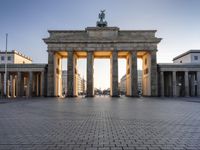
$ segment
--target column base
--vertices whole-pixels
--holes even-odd
[[[79,96],[73,95],[68,95],[64,97],[69,98],[74,98]]]
[[[110,97],[121,97],[118,95],[110,95]]]
[[[146,95],[142,95],[142,97],[153,97],[151,98],[156,97],[154,98],[159,97],[161,96],[156,96]],[[165,97],[165,96],[164,95],[164,97]]]
[[[130,97],[137,98],[141,96],[135,95],[136,96],[132,95],[126,95],[126,97]]]
[[[94,97],[94,95],[87,95],[84,97]]]

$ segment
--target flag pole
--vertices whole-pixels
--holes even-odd
[[[5,78],[4,83],[4,94],[6,98],[7,96],[7,48],[8,38],[7,40],[8,36],[8,33],[6,33],[6,44],[5,57],[5,75],[4,80]]]

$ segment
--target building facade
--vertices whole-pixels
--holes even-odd
[[[6,96],[9,97],[13,98],[18,97],[23,97],[42,96],[46,96],[46,90],[47,80],[46,82],[47,65],[45,64],[8,64],[7,67],[7,79]],[[5,72],[5,66],[4,64],[0,64],[0,94],[1,96],[5,96],[4,90]]]
[[[196,64],[200,64],[200,50],[190,50],[186,52],[182,54],[181,54],[173,59],[173,63],[178,64],[192,63]]]
[[[126,79],[126,75],[124,75],[120,80],[119,87],[121,94],[126,94],[126,84],[127,86]],[[142,70],[138,70],[138,93],[141,94],[142,94],[142,88],[143,90],[142,85]]]
[[[0,95],[4,95],[4,83],[7,82],[6,92],[6,96],[11,97],[16,97],[47,96],[63,96],[63,91],[69,97],[77,96],[81,93],[86,93],[86,96],[90,97],[94,96],[94,87],[93,70],[94,59],[99,58],[105,58],[110,59],[110,96],[116,97],[119,96],[119,87],[126,92],[125,95],[134,97],[137,96],[141,89],[143,96],[200,96],[200,75],[199,50],[191,50],[174,58],[174,63],[166,64],[157,64],[157,45],[162,39],[155,36],[157,30],[121,30],[117,27],[98,26],[96,27],[88,27],[84,30],[49,30],[49,37],[42,40],[47,44],[48,60],[48,64],[31,64],[32,59],[21,54],[15,51],[9,52],[6,59],[8,59],[7,72],[7,81],[5,81],[5,53],[1,52],[0,77]],[[86,58],[87,62],[87,75],[86,80],[82,79],[78,73],[77,62],[78,58]],[[126,74],[121,80],[120,87],[118,81],[118,58],[126,58]],[[67,71],[62,72],[62,58],[67,58]],[[142,71],[137,71],[137,60],[139,57],[142,61]]]
[[[167,64],[158,64],[158,71],[159,77],[158,81],[159,93],[160,96],[175,97],[187,97],[192,96],[190,97],[200,96],[200,50],[190,50],[180,55],[179,55],[173,59],[173,63]]]
[[[176,97],[178,96],[183,97],[196,96],[200,96],[200,64],[176,64],[170,63],[172,64],[158,64],[159,83],[158,88],[159,86],[159,96]]]
[[[76,90],[78,91],[78,95],[84,94],[86,90],[85,89],[86,86],[85,85],[86,82],[85,79],[80,76],[80,74],[78,74],[77,79],[77,89]],[[63,96],[67,94],[67,70],[62,70],[62,90]]]
[[[8,51],[7,54],[7,59],[6,56],[6,52],[0,51],[0,64],[5,64],[6,60],[7,62],[7,64],[28,64],[32,63],[32,59],[29,57],[15,50],[11,50],[13,51]]]
[[[137,73],[137,58],[141,58],[143,61],[144,74],[143,75],[143,94],[146,96],[158,96],[157,81],[157,61],[156,57],[157,49],[157,45],[162,39],[155,37],[156,30],[121,30],[116,27],[89,27],[84,30],[64,30],[49,30],[50,36],[43,41],[48,45],[48,90],[47,96],[59,96],[59,92],[57,87],[60,85],[58,78],[56,77],[61,75],[59,74],[61,66],[58,62],[63,58],[67,58],[68,62],[67,89],[67,93],[69,97],[78,96],[77,85],[77,58],[87,58],[87,92],[87,96],[94,96],[93,77],[93,63],[95,58],[106,58],[110,59],[111,77],[111,86],[110,90],[111,96],[118,96],[118,58],[126,58],[127,62],[126,80],[127,80],[127,91],[126,95],[131,96],[138,96],[138,86],[137,82],[138,78]]]

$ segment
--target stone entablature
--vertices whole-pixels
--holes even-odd
[[[7,64],[7,71],[10,72],[20,72],[18,71],[22,72],[37,71],[45,71],[47,68],[47,64]],[[5,68],[5,65],[4,64],[0,64],[0,72],[4,72]]]
[[[200,71],[200,64],[180,64],[166,63],[159,63],[158,66],[158,70],[161,71]]]
[[[159,38],[155,37],[156,30],[119,30],[119,28],[115,27],[106,27],[102,28],[98,27],[89,27],[84,30],[49,30],[50,36],[49,38],[45,38],[44,41],[48,46],[48,50],[50,51],[71,50],[69,49],[78,50],[96,50],[94,51],[101,50],[111,50],[111,51],[115,49],[120,50],[157,50],[157,45],[161,40],[161,38]]]

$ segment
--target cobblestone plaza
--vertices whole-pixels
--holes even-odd
[[[200,149],[200,102],[198,98],[165,98],[161,99],[155,98],[131,98],[127,97],[115,98],[108,97],[82,98],[79,97],[75,98],[62,99],[54,98],[37,98],[10,100],[0,100],[0,150],[42,150],[44,149],[53,150],[132,150],[136,149],[159,150],[171,149],[179,150],[184,149],[193,150]]]

